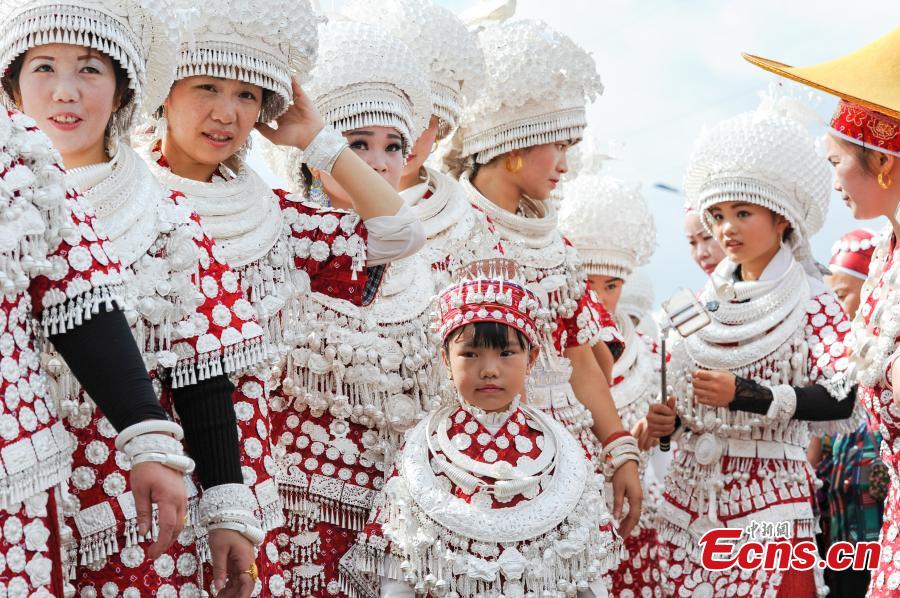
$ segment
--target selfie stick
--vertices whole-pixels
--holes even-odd
[[[667,317],[667,323],[661,328],[660,357],[661,362],[660,377],[662,403],[666,404],[668,396],[667,373],[667,360],[666,339],[669,333],[673,329],[677,330],[684,337],[694,333],[708,324],[709,319],[705,309],[698,301],[694,300],[685,304],[672,313],[668,313],[666,304],[662,305]],[[698,327],[685,333],[678,328],[698,317],[705,318],[705,322]],[[671,436],[660,437],[659,448],[661,452],[668,452],[671,447]]]

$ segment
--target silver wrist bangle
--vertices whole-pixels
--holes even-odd
[[[604,447],[600,456],[600,460],[604,476],[609,480],[620,467],[630,460],[640,464],[640,452],[635,438],[629,434],[618,438]]]
[[[178,441],[182,440],[184,436],[182,427],[178,424],[169,420],[155,419],[143,421],[128,427],[118,433],[115,443],[116,449],[121,450],[131,440],[137,436],[145,434],[156,433],[170,434]]]
[[[154,462],[159,463],[183,474],[189,474],[193,472],[195,465],[194,461],[185,454],[180,439],[183,435],[181,427],[177,424],[164,420],[149,420],[130,427],[120,433],[116,439],[116,448],[123,452],[128,462],[133,466],[147,462]]]
[[[258,502],[253,492],[249,487],[242,484],[222,484],[205,490],[200,500],[200,522],[209,531],[220,529],[226,529],[238,532],[257,547],[265,539],[265,532],[256,514],[258,510]]]
[[[238,522],[224,521],[207,525],[207,530],[212,531],[221,529],[230,530],[237,532],[246,538],[249,542],[255,546],[259,546],[265,538],[265,531],[260,527],[253,526]]]
[[[344,136],[329,125],[322,129],[302,152],[303,161],[307,166],[330,174],[340,154],[349,146]]]

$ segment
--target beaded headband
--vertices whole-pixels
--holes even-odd
[[[506,260],[487,260],[470,265],[464,269],[470,274],[466,279],[443,290],[438,297],[438,320],[436,326],[443,341],[454,331],[470,323],[483,322],[493,322],[509,326],[523,333],[534,346],[540,344],[540,336],[546,316],[536,295],[519,280],[513,263]]]
[[[871,231],[864,229],[856,229],[841,237],[832,248],[832,256],[829,263],[829,268],[833,273],[842,272],[857,278],[866,279],[868,275],[870,263],[879,240],[877,235]]]

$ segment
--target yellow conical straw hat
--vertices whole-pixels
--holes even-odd
[[[900,120],[900,27],[886,35],[856,51],[837,59],[807,67],[793,67],[768,59],[743,53],[746,60],[764,69]]]

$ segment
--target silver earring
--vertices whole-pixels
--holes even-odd
[[[252,136],[248,135],[245,142],[237,152],[237,155],[242,159],[246,159],[246,157],[252,149]]]
[[[113,117],[107,127],[106,136],[106,152],[109,157],[113,158],[117,152],[120,135],[119,126],[114,117]]]
[[[167,134],[168,126],[168,122],[166,116],[162,114],[156,121],[154,129],[154,133],[157,139],[164,140]]]

